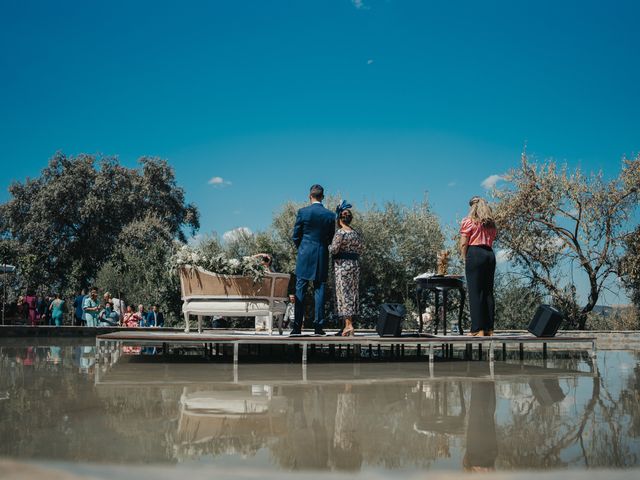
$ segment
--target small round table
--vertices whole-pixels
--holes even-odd
[[[463,335],[462,322],[466,292],[464,282],[464,277],[459,275],[435,275],[426,277],[419,277],[415,279],[417,287],[416,292],[419,321],[419,333],[422,333],[423,325],[423,312],[421,299],[425,291],[434,293],[435,298],[434,303],[435,309],[434,334],[437,335],[439,321],[442,317],[443,329],[443,334],[447,335],[446,317],[447,313],[447,299],[449,290],[458,290],[460,297],[460,303],[458,317],[458,334]],[[440,293],[442,296],[442,308],[440,308]]]

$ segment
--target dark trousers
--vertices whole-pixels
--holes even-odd
[[[307,285],[312,281],[314,289],[315,311],[315,316],[314,327],[317,329],[322,327],[324,323],[324,295],[326,282],[306,280],[306,279],[296,278],[296,286],[295,319],[291,329],[294,331],[302,330],[304,313],[304,298]]]
[[[465,264],[465,270],[470,310],[471,322],[471,332],[494,330],[495,307],[494,294],[494,280],[496,265],[496,261],[494,253],[491,248],[483,246],[469,246],[467,252]]]

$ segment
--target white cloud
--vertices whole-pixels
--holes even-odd
[[[496,251],[496,263],[500,265],[506,263],[510,260],[512,252],[508,249],[500,249]]]
[[[219,176],[213,176],[208,182],[208,184],[218,187],[230,186],[233,182],[226,180],[223,178]]]
[[[455,187],[457,184],[457,182],[455,181],[451,181],[446,185],[449,187]]]
[[[370,8],[368,6],[364,4],[364,0],[352,0],[352,3],[356,9],[361,9],[365,10]]]
[[[368,59],[367,61],[367,65],[370,65],[374,63],[373,59]]]
[[[252,231],[247,227],[239,227],[232,230],[225,232],[222,237],[224,242],[232,242],[237,240],[243,236],[249,236],[253,235]]]
[[[481,186],[484,188],[488,190],[494,187],[499,181],[503,180],[503,177],[499,175],[495,174],[493,174],[488,177],[481,182]]]

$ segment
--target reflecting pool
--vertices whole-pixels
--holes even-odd
[[[137,464],[242,466],[266,471],[313,470],[403,472],[430,470],[471,471],[640,466],[640,353],[631,351],[601,351],[594,362],[586,355],[560,355],[548,360],[532,358],[495,363],[491,371],[487,361],[437,361],[430,372],[428,362],[309,364],[303,377],[300,364],[241,364],[234,373],[233,365],[189,357],[175,362],[136,348],[122,351],[112,365],[96,362],[95,347],[82,340],[46,345],[17,341],[0,343],[0,456],[22,460]]]

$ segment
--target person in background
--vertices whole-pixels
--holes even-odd
[[[24,296],[20,295],[17,300],[16,305],[17,310],[18,318],[22,319],[26,319],[25,315],[24,314],[24,307],[25,309],[24,302]]]
[[[292,324],[295,319],[295,295],[290,293],[288,297],[289,301],[287,304],[284,316],[283,317],[283,324],[280,328],[281,332],[283,328],[288,328]]]
[[[39,323],[43,325],[48,325],[47,318],[47,300],[45,296],[38,296],[36,306],[36,313]]]
[[[492,336],[494,329],[495,308],[494,293],[494,281],[496,265],[496,259],[492,247],[497,234],[497,230],[492,211],[486,200],[475,195],[469,202],[470,208],[468,216],[462,220],[460,231],[460,253],[465,262],[465,271],[469,302],[471,322],[470,336]]]
[[[32,292],[28,292],[24,299],[25,308],[27,312],[29,324],[32,326],[36,326],[38,317],[37,316],[37,298]]]
[[[138,316],[140,320],[139,321],[139,325],[140,327],[144,327],[148,326],[146,323],[146,317],[147,313],[145,312],[143,304],[139,304],[136,313]]]
[[[84,320],[83,303],[86,296],[86,291],[87,290],[83,289],[78,292],[78,295],[74,299],[73,303],[74,311],[74,323],[76,326],[80,326],[84,324]]]
[[[136,327],[140,326],[140,317],[137,312],[134,312],[134,306],[130,304],[127,308],[125,313],[122,318],[122,325],[129,328]]]
[[[118,313],[118,315],[122,318],[126,310],[126,306],[124,301],[118,298],[112,296],[112,293],[106,292],[103,296],[104,302],[110,302],[114,311]]]
[[[89,295],[84,298],[83,305],[83,313],[86,326],[91,327],[97,327],[97,321],[100,310],[100,304],[98,300],[98,293],[96,288],[92,288]]]
[[[164,327],[164,319],[163,315],[159,310],[159,306],[156,304],[151,307],[151,309],[147,315],[147,319],[146,322],[148,326],[159,327]]]
[[[111,302],[105,302],[105,307],[101,310],[99,314],[99,318],[100,326],[117,326],[119,323],[119,315],[115,311]]]
[[[65,301],[61,299],[60,293],[57,293],[49,308],[50,308],[50,314],[52,321],[56,326],[60,326],[63,324],[64,316],[64,309]]]

